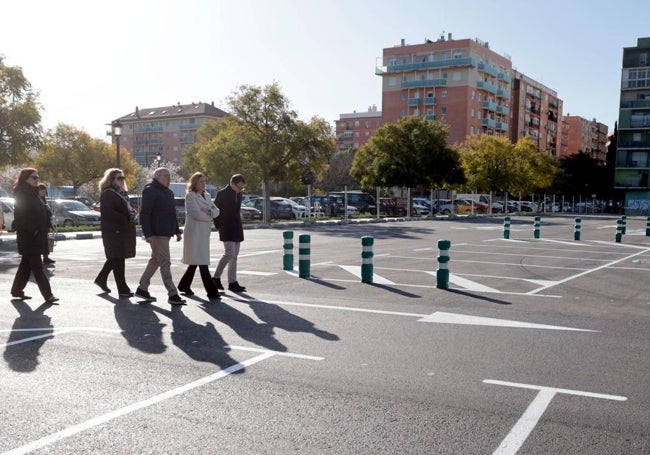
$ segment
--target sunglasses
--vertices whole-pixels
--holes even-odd
[[[123,181],[125,180],[125,177],[123,176],[118,176],[117,175],[116,180]]]

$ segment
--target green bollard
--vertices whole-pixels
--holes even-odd
[[[541,216],[535,216],[534,221],[534,238],[539,240],[540,236]]]
[[[294,245],[293,244],[293,239],[294,235],[293,231],[284,231],[283,234],[284,242],[283,246],[284,250],[283,261],[283,270],[287,271],[293,271],[293,263],[294,259],[293,252]]]
[[[451,241],[447,240],[438,240],[439,255],[437,261],[438,259],[437,282],[437,288],[444,289],[449,289],[449,274],[450,276],[449,267],[449,252],[451,245]]]
[[[362,259],[361,272],[361,279],[362,283],[373,284],[373,257],[374,255],[373,250],[374,238],[370,236],[363,236],[361,239],[362,247],[362,251],[361,255]]]
[[[299,237],[299,278],[310,278],[310,234],[301,234]]]
[[[625,235],[626,233],[626,215],[621,215],[622,225],[622,234]]]
[[[617,225],[616,229],[615,242],[617,243],[621,243],[622,239],[622,233],[623,229],[622,225],[622,221],[621,219],[617,219]]]
[[[504,227],[503,238],[505,239],[509,239],[510,237],[510,227],[511,221],[510,216],[505,216],[504,219]]]
[[[646,219],[646,236],[650,236],[650,217],[649,215]]]
[[[574,235],[574,240],[579,241],[581,236],[581,218],[575,218]]]

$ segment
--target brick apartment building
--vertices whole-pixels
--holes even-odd
[[[342,150],[351,148],[356,149],[365,144],[376,130],[382,125],[382,112],[378,110],[376,104],[369,107],[367,112],[356,112],[345,114],[340,114],[340,118],[335,121],[335,129],[337,141],[337,149]]]
[[[136,107],[134,111],[117,119],[122,125],[122,133],[120,139],[120,146],[128,152],[141,166],[148,166],[159,156],[164,161],[180,163],[183,151],[196,141],[196,130],[206,122],[222,118],[228,114],[212,104],[200,102],[198,103],[170,105],[161,107],[140,109]],[[116,138],[112,137],[114,143]]]
[[[608,127],[594,119],[590,120],[579,116],[574,116],[568,115],[564,117],[568,129],[567,140],[568,155],[574,154],[581,151],[604,164],[606,160],[608,136]]]

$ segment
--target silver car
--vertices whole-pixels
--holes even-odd
[[[70,226],[89,225],[96,226],[100,225],[100,213],[91,209],[81,202],[75,200],[57,199],[52,202],[52,209],[57,225],[62,226]]]

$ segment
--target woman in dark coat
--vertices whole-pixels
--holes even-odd
[[[20,171],[14,190],[15,206],[14,212],[18,251],[22,257],[11,290],[11,295],[15,298],[23,300],[32,298],[24,294],[24,289],[32,273],[46,304],[52,304],[60,300],[52,295],[50,284],[43,270],[42,255],[47,254],[49,250],[48,239],[49,221],[46,209],[38,194],[39,175],[37,170],[33,168],[25,168]]]
[[[119,168],[107,169],[99,185],[101,193],[100,200],[101,224],[102,239],[107,260],[93,283],[99,286],[105,294],[111,291],[107,286],[107,278],[112,270],[120,297],[132,297],[133,295],[125,280],[125,259],[135,257],[136,247],[135,212],[129,202],[124,174]]]

